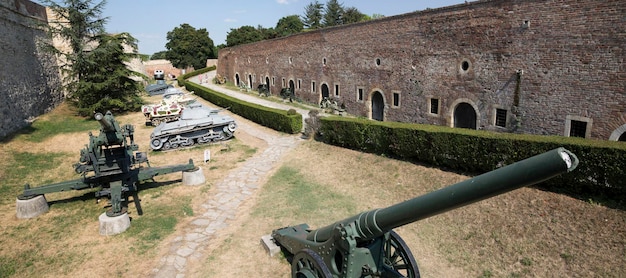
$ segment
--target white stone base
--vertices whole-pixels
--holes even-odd
[[[100,235],[108,236],[118,234],[123,232],[130,227],[130,218],[126,212],[118,216],[111,217],[107,216],[105,211],[99,217],[99,222],[100,226],[99,231]]]
[[[201,167],[197,167],[197,169],[182,172],[182,181],[183,185],[187,185],[192,186],[204,184],[206,180]]]
[[[49,207],[44,195],[40,195],[33,198],[25,200],[16,199],[16,215],[18,219],[24,219],[33,218],[42,214],[48,211]]]
[[[274,256],[277,254],[281,251],[280,247],[276,244],[271,236],[272,235],[263,235],[261,239],[261,244],[272,258]]]

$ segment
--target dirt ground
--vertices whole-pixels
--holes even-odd
[[[532,188],[524,188],[396,229],[415,255],[423,277],[626,277],[626,212],[608,208],[598,204]],[[315,228],[324,226],[357,212],[391,205],[467,179],[465,175],[326,145],[315,141],[306,141],[285,157],[282,165],[298,172],[303,179],[319,186],[308,194],[333,194],[339,203],[310,212],[296,213],[284,191],[289,189],[272,183],[271,176],[254,197],[243,204],[236,217],[203,252],[203,258],[187,264],[187,277],[290,277],[290,266],[282,256],[270,258],[259,243],[261,236],[281,227],[306,223]],[[0,205],[0,264],[22,265],[11,277],[148,277],[168,250],[170,241],[194,218],[181,212],[175,215],[176,221],[174,231],[161,238],[156,245],[141,249],[142,236],[121,235],[105,237],[99,235],[97,217],[103,210],[103,204],[74,191],[46,195],[52,206],[48,213],[29,220],[16,220],[14,203]],[[119,122],[134,124],[140,151],[147,151],[153,166],[186,163],[189,158],[201,164],[204,149],[211,149],[214,161],[206,165],[207,184],[199,187],[181,186],[179,176],[157,177],[164,186],[143,190],[140,194],[144,215],[138,216],[133,205],[129,205],[130,216],[138,221],[172,212],[166,209],[183,203],[196,212],[202,211],[200,206],[213,192],[212,186],[251,156],[267,147],[267,143],[241,128],[236,133],[236,138],[227,143],[159,153],[149,151],[148,140],[152,128],[144,125],[143,115],[137,113],[116,117]],[[71,177],[72,165],[78,158],[79,150],[88,141],[85,133],[56,135],[39,144],[16,139],[0,145],[0,169],[12,166],[10,156],[17,150],[40,154],[53,152],[66,155],[55,161],[48,178],[62,180]],[[41,118],[62,116],[68,113],[59,109]],[[259,127],[264,133],[274,131]],[[235,115],[237,121],[249,123]],[[21,185],[15,185],[17,193]]]

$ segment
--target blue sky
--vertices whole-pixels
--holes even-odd
[[[166,50],[166,33],[186,22],[197,29],[204,28],[209,32],[209,37],[213,40],[215,45],[225,44],[227,33],[234,29],[247,25],[256,27],[260,25],[266,28],[274,27],[280,18],[291,15],[303,16],[305,7],[313,0],[183,0],[179,1],[149,0],[108,0],[102,15],[110,18],[105,30],[110,33],[128,32],[135,38],[139,40],[139,52],[143,54],[152,54],[159,51]],[[431,8],[436,8],[464,3],[464,0],[390,0],[384,1],[338,0],[345,7],[355,7],[366,15],[379,14],[390,16]],[[328,0],[318,0],[320,4],[325,4]],[[98,4],[100,0],[94,0]]]

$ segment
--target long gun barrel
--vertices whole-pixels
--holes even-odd
[[[322,242],[327,240],[331,237],[333,229],[339,225],[347,225],[354,222],[356,226],[356,232],[360,234],[362,240],[366,240],[380,236],[386,232],[398,227],[417,221],[460,207],[511,191],[520,187],[533,185],[551,178],[564,172],[568,172],[576,168],[579,159],[565,148],[559,148],[554,150],[532,157],[444,188],[382,209],[377,209],[365,212],[311,232],[307,235],[307,239],[316,242]]]
[[[111,118],[108,118],[104,116],[104,115],[100,113],[96,113],[94,117],[100,124],[104,132],[112,132],[116,131],[114,124]]]
[[[544,181],[562,173],[574,170],[578,164],[578,157],[561,147],[554,150],[532,157],[427,194],[384,208],[367,211],[316,230],[312,230],[305,224],[277,229],[272,232],[271,238],[286,251],[292,255],[292,277],[408,277],[412,278],[420,277],[418,267],[412,254],[402,239],[392,229],[510,191],[524,186],[528,186]]]

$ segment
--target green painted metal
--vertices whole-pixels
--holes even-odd
[[[125,204],[127,193],[137,192],[137,184],[142,181],[149,180],[156,176],[177,172],[195,170],[194,162],[190,158],[189,163],[159,167],[151,167],[145,153],[136,151],[140,148],[134,142],[134,127],[128,124],[120,126],[110,111],[104,115],[97,113],[94,118],[100,123],[100,132],[98,136],[89,133],[89,143],[80,152],[79,162],[74,165],[74,170],[82,176],[78,179],[31,188],[27,183],[22,194],[17,197],[21,199],[29,199],[39,195],[70,190],[79,190],[91,188],[101,188],[96,193],[96,197],[109,196],[111,200],[111,207],[107,212],[108,217],[126,213]]]
[[[578,157],[562,147],[554,150],[532,157],[424,195],[384,208],[367,211],[313,231],[305,224],[273,230],[272,237],[289,254],[301,254],[298,258],[302,259],[302,250],[310,250],[319,255],[323,263],[335,277],[419,277],[419,272],[410,251],[404,246],[398,247],[406,254],[404,265],[415,265],[414,270],[403,274],[393,264],[389,264],[390,258],[385,257],[386,252],[383,247],[390,237],[389,233],[395,228],[517,189],[521,187],[533,185],[574,169],[578,166]],[[301,272],[292,273],[294,278],[312,272],[306,266]],[[316,256],[309,256],[308,260],[315,260]],[[317,275],[312,277],[326,277]]]

